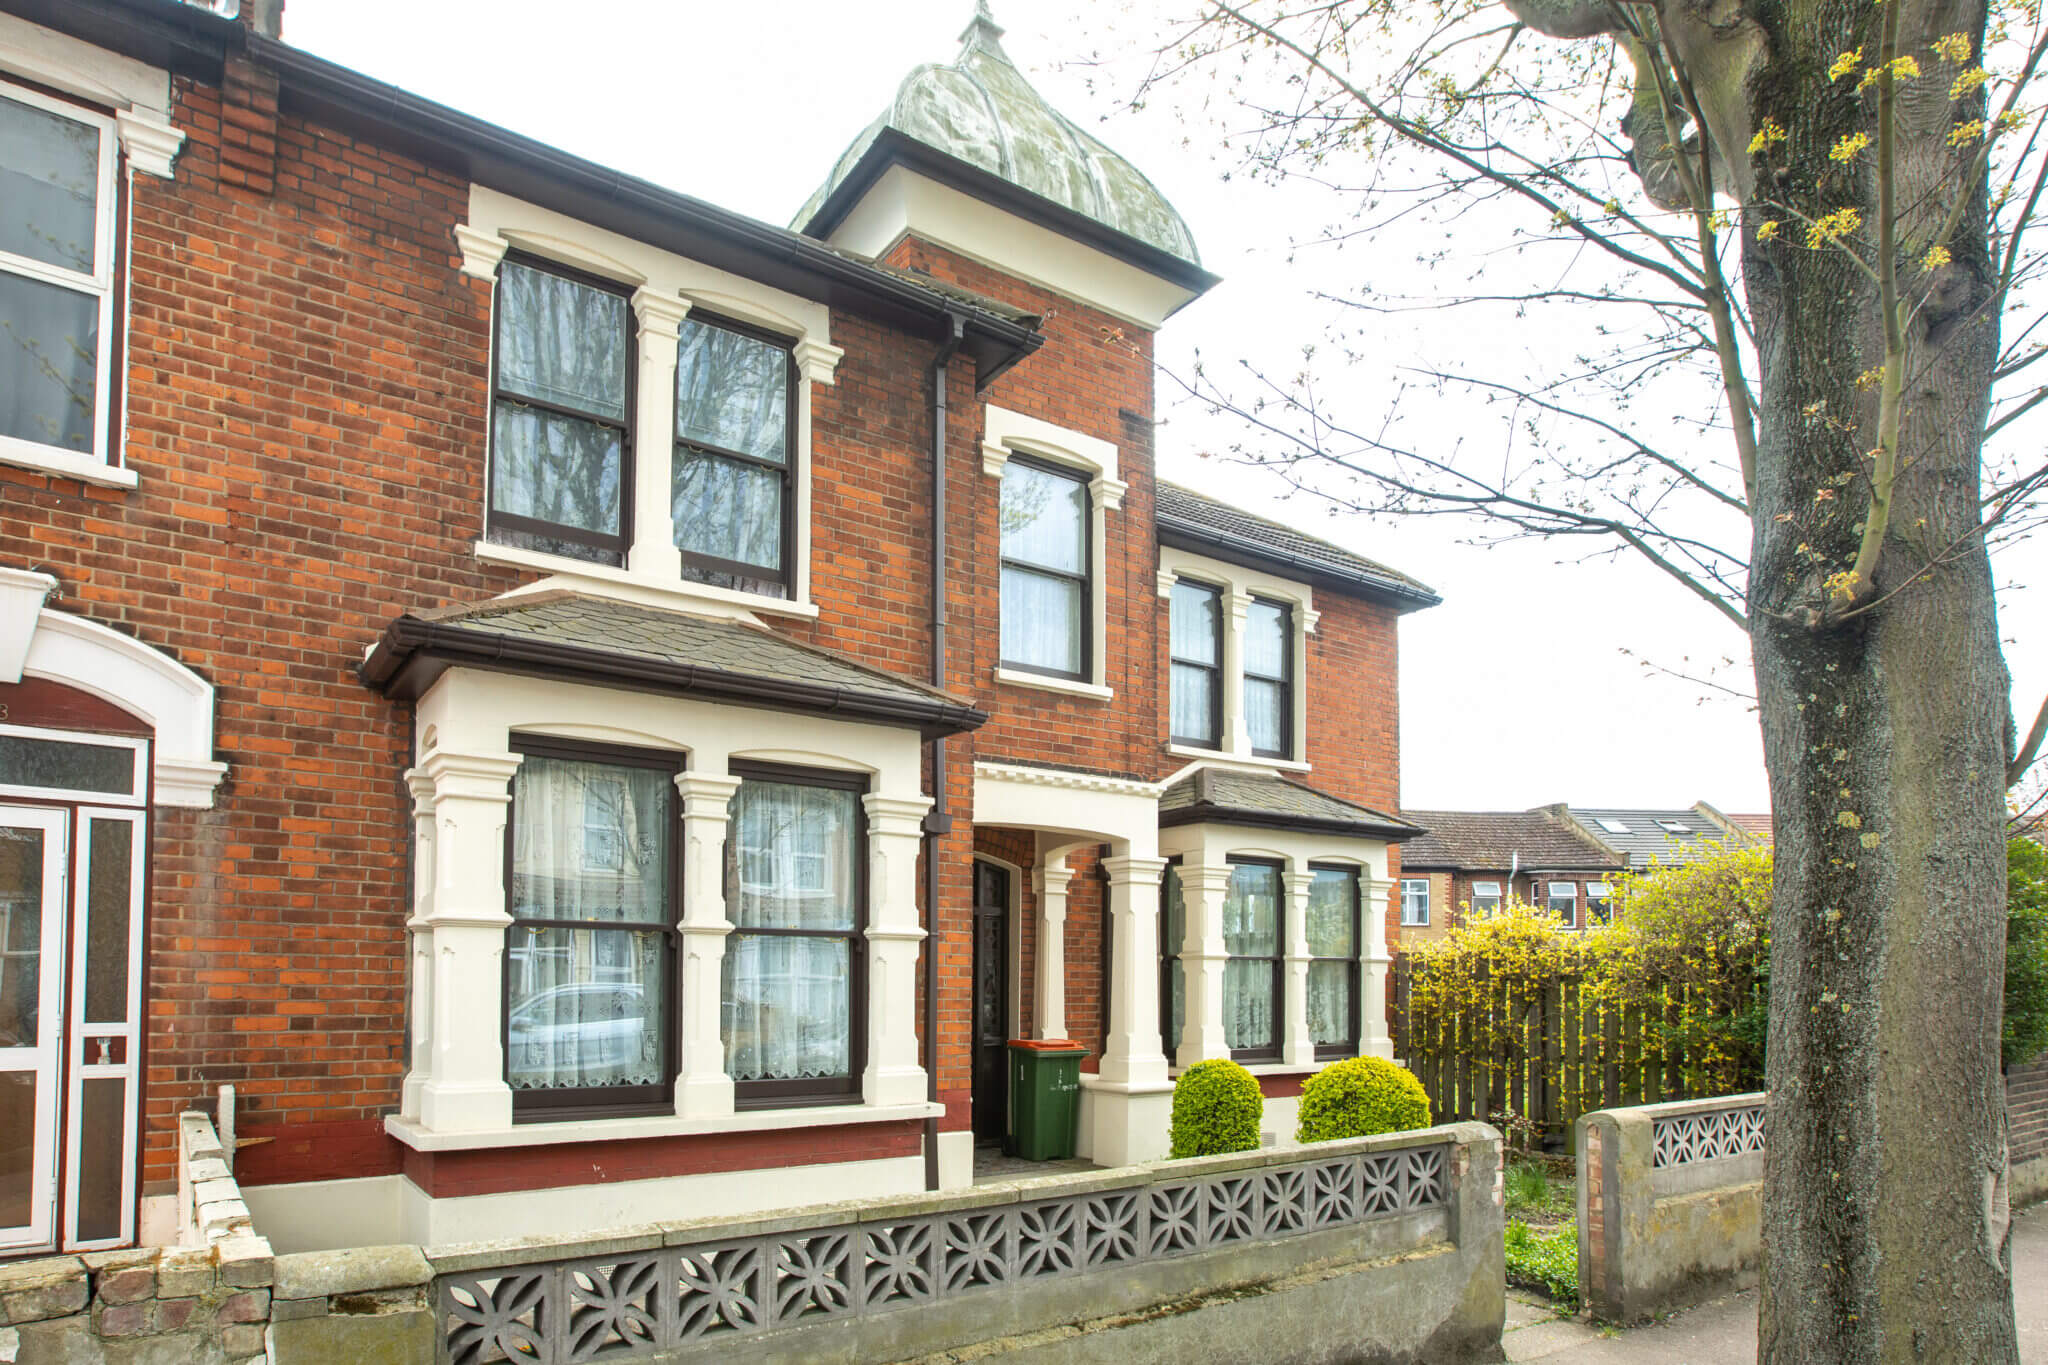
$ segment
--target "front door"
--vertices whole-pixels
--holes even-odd
[[[65,927],[68,820],[64,811],[0,807],[0,1250],[53,1246],[61,1053],[57,1015],[62,996],[63,931]]]
[[[1003,1141],[1008,1135],[1007,1043],[1009,1035],[1009,872],[992,864],[976,861],[974,885],[974,1044],[972,1086],[973,1128],[978,1141]]]

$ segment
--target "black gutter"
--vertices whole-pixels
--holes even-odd
[[[1160,544],[1302,580],[1316,586],[1385,601],[1404,613],[1442,604],[1442,597],[1428,588],[1360,570],[1348,570],[1276,548],[1249,545],[1239,540],[1222,538],[1216,529],[1159,515],[1156,519],[1156,533]]]
[[[1200,296],[1221,281],[1219,277],[1164,249],[1098,221],[969,162],[919,142],[895,128],[883,128],[853,167],[800,230],[822,240],[835,231],[874,184],[892,167],[899,165],[1090,247]]]
[[[933,490],[931,620],[931,681],[934,688],[945,688],[947,661],[947,582],[946,567],[948,366],[963,342],[965,317],[955,314],[949,336],[939,346],[931,363]],[[929,1104],[939,1103],[938,992],[939,875],[937,838],[953,828],[947,801],[945,738],[932,738],[933,804],[922,823],[927,935],[923,946],[924,1030],[924,1064],[927,1074]],[[923,1121],[924,1185],[929,1192],[940,1189],[939,1119],[932,1114]]]
[[[1043,336],[1028,326],[961,304],[808,238],[610,169],[371,78],[274,40],[253,34],[246,39],[249,55],[278,75],[281,101],[343,127],[370,128],[379,139],[481,183],[735,273],[768,280],[803,296],[933,335],[944,335],[955,315],[966,319],[966,348],[987,380],[1043,345]]]
[[[239,43],[244,27],[239,22],[175,0],[7,0],[0,0],[0,10],[179,75],[218,86],[228,48]]]
[[[1303,816],[1220,806],[1209,803],[1201,803],[1160,813],[1158,825],[1165,828],[1191,824],[1210,823],[1376,838],[1391,842],[1404,841],[1427,833],[1421,827],[1400,823]]]
[[[357,671],[364,684],[386,696],[415,701],[447,668],[460,666],[562,679],[609,687],[658,692],[809,714],[827,713],[849,719],[916,728],[929,739],[971,730],[986,722],[988,713],[958,703],[898,697],[851,688],[739,673],[683,662],[644,658],[551,641],[464,629],[460,623],[437,623],[403,615],[388,626],[377,645]]]

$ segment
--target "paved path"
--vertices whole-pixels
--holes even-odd
[[[1509,1362],[1542,1361],[1549,1365],[1717,1365],[1756,1360],[1756,1295],[1754,1290],[1713,1301],[1652,1325],[1628,1330],[1600,1329],[1575,1320],[1558,1319],[1542,1298],[1511,1288],[1503,1347]],[[2016,1214],[2012,1240],[2020,1359],[2026,1365],[2048,1365],[2048,1203]]]

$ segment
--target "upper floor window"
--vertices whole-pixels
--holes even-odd
[[[720,587],[778,597],[789,596],[788,562],[791,556],[792,454],[795,443],[795,365],[788,344],[734,324],[710,321],[692,314],[680,323],[675,404],[675,441],[671,469],[673,534],[685,577]]]
[[[1577,922],[1577,883],[1568,881],[1552,881],[1547,883],[1547,902],[1550,913],[1559,916],[1565,927],[1575,927]]]
[[[1225,1042],[1237,1060],[1277,1060],[1281,1054],[1281,1021],[1284,1017],[1282,959],[1284,942],[1282,874],[1276,863],[1233,860],[1223,908],[1223,935],[1226,954],[1223,1000]]]
[[[1246,724],[1253,755],[1284,759],[1292,757],[1293,718],[1293,648],[1291,610],[1287,605],[1253,597],[1247,611],[1244,642],[1244,704]]]
[[[112,336],[114,331],[115,167],[117,157],[112,123],[69,104],[11,86],[0,86],[0,335],[0,455],[61,471],[111,463]]]
[[[858,1100],[862,1054],[861,1018],[866,911],[864,779],[820,771],[734,765],[731,771],[743,780],[731,803],[728,915],[733,925],[723,961],[722,1027],[726,1059],[739,1107]]]
[[[1215,749],[1221,745],[1223,717],[1223,606],[1221,589],[1190,580],[1178,580],[1173,584],[1170,601],[1170,737],[1174,743]]]
[[[1427,926],[1430,922],[1430,882],[1425,878],[1401,880],[1402,912],[1401,923],[1406,926]]]
[[[634,356],[633,315],[625,292],[592,278],[527,261],[507,260],[498,285],[488,538],[500,543],[613,566],[623,566],[630,533],[632,360]]]
[[[1000,501],[1000,658],[1003,667],[1079,680],[1089,678],[1091,577],[1089,486],[1082,474],[1014,456],[1003,466]]]
[[[1362,903],[1357,869],[1313,867],[1305,928],[1310,961],[1306,988],[1310,1034],[1319,1059],[1356,1055],[1359,1036],[1359,961],[1362,936]]]
[[[675,773],[681,765],[671,756],[522,739],[513,746],[525,755],[513,779],[509,828],[508,927],[505,975],[505,1067],[517,1118],[564,1116],[574,1112],[662,1112],[671,1104],[679,882]]]
[[[1502,897],[1501,883],[1497,881],[1475,881],[1472,885],[1472,893],[1470,907],[1475,914],[1484,915],[1497,913],[1501,907]]]

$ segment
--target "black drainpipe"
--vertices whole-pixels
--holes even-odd
[[[947,500],[946,457],[949,364],[962,343],[965,321],[961,314],[948,312],[949,333],[932,360],[932,529],[931,682],[937,689],[946,687]],[[952,823],[947,804],[945,738],[930,740],[934,801],[924,820],[925,913],[927,936],[924,942],[924,1066],[927,1073],[928,1101],[936,1105],[939,1098],[939,1054],[937,1019],[939,979],[937,958],[938,938],[939,875],[937,837],[950,832]],[[931,1192],[940,1189],[939,1119],[933,1115],[924,1120],[923,1141],[925,1188]]]

